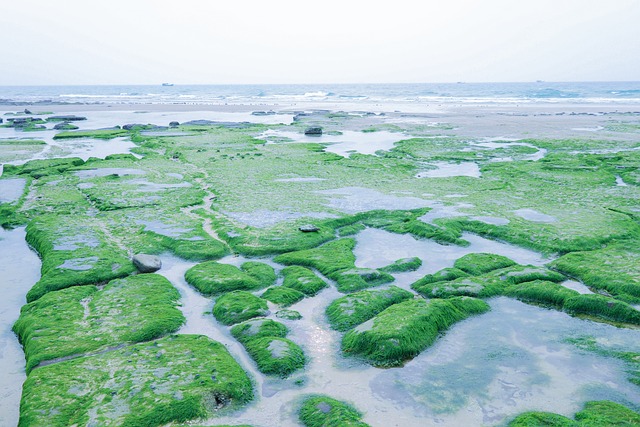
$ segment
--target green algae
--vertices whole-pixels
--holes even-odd
[[[612,426],[626,426],[630,427],[640,425],[640,414],[630,409],[623,405],[609,401],[592,401],[586,403],[583,410],[575,414],[575,420],[570,419],[561,415],[545,412],[527,412],[519,415],[508,424],[509,427],[541,427],[545,426],[570,427],[589,427]]]
[[[304,298],[305,294],[294,289],[282,286],[269,287],[263,294],[262,292],[261,298],[265,299],[273,303],[282,307],[287,307],[298,302]]]
[[[640,325],[640,311],[625,302],[606,296],[595,294],[589,294],[585,295],[578,295],[571,298],[567,299],[563,307],[564,310],[571,314],[578,315],[586,315],[605,320],[629,324]]]
[[[413,294],[397,287],[391,286],[390,288],[382,290],[365,290],[350,294],[335,300],[326,308],[326,314],[330,324],[333,329],[344,332],[370,319],[391,305],[413,298]]]
[[[244,342],[243,344],[250,355],[256,362],[259,370],[266,375],[272,375],[284,378],[288,377],[294,372],[303,368],[306,362],[305,356],[301,348],[294,342],[286,338],[265,336],[251,339]]]
[[[48,293],[36,301],[23,306],[20,317],[13,328],[23,345],[27,362],[26,368],[27,373],[41,362],[69,356],[80,355],[123,343],[147,341],[178,330],[185,320],[177,305],[181,296],[166,278],[155,274],[142,274],[112,281],[100,290],[94,286],[78,286]]]
[[[112,139],[118,137],[125,136],[129,134],[128,130],[120,129],[101,129],[97,130],[90,130],[68,131],[64,131],[56,134],[53,138],[57,140],[60,139],[89,138],[102,139]]]
[[[457,297],[444,300],[436,299],[428,301],[417,298],[398,303],[389,307],[373,318],[347,333],[342,339],[342,349],[345,354],[361,357],[368,362],[376,366],[401,366],[407,361],[413,358],[433,343],[440,334],[445,331],[453,324],[470,316],[483,313],[489,310],[489,305],[478,299],[466,297]]]
[[[422,260],[416,256],[411,258],[404,258],[397,260],[393,263],[387,266],[380,268],[380,272],[381,271],[389,273],[406,272],[418,270],[422,265]]]
[[[304,398],[298,412],[300,420],[305,427],[368,427],[368,424],[361,421],[362,417],[361,413],[351,405],[324,395],[312,395]]]
[[[298,266],[289,266],[281,270],[281,274],[284,278],[282,286],[296,290],[310,297],[314,296],[323,289],[328,286],[326,282],[316,275],[310,270],[304,267]]]
[[[387,273],[372,269],[360,269],[355,266],[355,257],[352,251],[355,246],[355,239],[347,238],[330,242],[317,248],[278,255],[273,261],[287,265],[299,265],[316,269],[329,278],[336,281],[338,290],[342,292],[352,292],[362,289],[376,286],[393,281],[393,277]]]
[[[214,261],[208,261],[196,265],[185,272],[185,280],[205,295],[217,295],[236,290],[255,290],[263,288],[275,282],[276,277],[272,267],[262,263],[252,262],[245,263],[239,268],[232,265],[219,263]]]
[[[470,253],[456,260],[453,267],[473,275],[479,275],[490,272],[490,271],[512,266],[516,264],[516,263],[507,257],[495,254],[485,253]]]
[[[544,305],[553,307],[558,309],[562,309],[568,300],[579,295],[576,291],[564,287],[556,283],[540,280],[536,280],[529,282],[523,283],[507,288],[505,294],[524,302]]]
[[[137,344],[88,357],[61,362],[39,368],[31,372],[24,385],[19,426],[67,426],[72,425],[131,426],[160,426],[173,421],[182,422],[198,418],[205,418],[221,411],[239,407],[254,398],[250,379],[222,345],[203,336],[189,335],[175,335],[150,342]]]
[[[239,290],[224,294],[216,300],[213,310],[214,317],[221,323],[225,325],[230,325],[248,320],[255,317],[259,317],[267,315],[268,309],[266,301],[246,291],[239,291]]]
[[[276,317],[282,319],[289,320],[293,320],[293,321],[302,319],[302,315],[297,311],[293,310],[283,309],[276,312]]]
[[[283,338],[287,336],[289,332],[288,328],[283,324],[270,319],[259,318],[249,320],[236,325],[231,328],[231,334],[239,341],[243,343],[255,338],[270,337],[279,337]]]

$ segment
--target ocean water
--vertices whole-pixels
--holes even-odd
[[[591,102],[595,103],[608,102],[640,103],[640,82],[539,82],[513,83],[462,83],[380,84],[333,84],[285,85],[281,84],[243,85],[110,85],[76,86],[0,86],[0,105],[47,102],[68,104],[79,103],[202,104],[292,102],[306,100],[386,102],[392,101],[415,102],[442,102],[451,101],[464,103],[491,102]]]

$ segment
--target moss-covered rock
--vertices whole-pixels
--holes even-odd
[[[348,332],[342,340],[342,349],[344,353],[361,357],[375,366],[400,366],[414,357],[434,342],[440,333],[444,332],[454,323],[476,314],[480,314],[489,310],[488,304],[481,300],[467,297],[457,297],[444,300],[436,299],[428,301],[420,298],[411,299],[391,306],[373,318]]]
[[[577,413],[574,420],[568,418],[557,414],[545,412],[526,412],[518,416],[509,422],[508,427],[542,427],[546,426],[557,427],[590,427],[613,426],[630,427],[640,425],[640,414],[620,404],[609,401],[592,401],[586,403],[583,410]]]
[[[584,294],[574,296],[566,300],[563,309],[571,314],[578,315],[586,315],[610,321],[638,325],[640,325],[640,311],[625,302],[606,296],[595,294]]]
[[[411,258],[404,258],[397,260],[393,263],[387,266],[380,268],[380,271],[391,273],[405,272],[414,271],[418,269],[422,266],[422,260],[416,256]]]
[[[291,288],[286,287],[282,286],[275,286],[267,289],[260,297],[273,303],[283,307],[287,307],[298,302],[306,296],[303,293]]]
[[[185,272],[185,280],[205,295],[218,295],[227,292],[237,290],[256,290],[268,286],[274,282],[276,277],[272,267],[262,263],[256,262],[249,262],[245,263],[239,268],[232,265],[219,263],[214,261],[208,261],[196,265]]]
[[[346,331],[370,319],[390,306],[405,300],[413,298],[412,293],[394,286],[383,290],[365,290],[344,296],[335,300],[327,307],[326,312],[329,322],[332,328],[339,331]]]
[[[508,296],[514,297],[524,302],[544,305],[553,307],[558,309],[562,309],[566,301],[580,294],[576,291],[566,288],[559,284],[547,281],[536,280],[534,281],[522,283],[508,287],[504,293]]]
[[[316,275],[310,270],[304,267],[298,266],[289,266],[281,270],[281,273],[284,279],[283,286],[294,289],[303,293],[307,296],[314,296],[321,290],[328,286],[326,282]]]
[[[283,378],[288,376],[297,370],[303,368],[306,361],[303,351],[297,344],[290,340],[282,337],[265,336],[250,339],[245,341],[244,345],[247,351],[256,362],[260,371],[265,374],[278,376]]]
[[[361,421],[362,415],[359,411],[352,406],[348,404],[324,395],[313,395],[305,398],[299,410],[299,418],[305,427],[368,427],[368,424]]]
[[[236,339],[242,343],[255,338],[270,337],[286,337],[289,331],[287,327],[283,324],[270,319],[261,318],[257,319],[252,319],[236,325],[231,328],[231,333]]]
[[[213,314],[216,319],[223,324],[230,325],[248,320],[256,317],[265,316],[269,313],[266,300],[260,298],[246,291],[234,291],[225,294],[217,299],[213,308]]]
[[[455,261],[454,267],[467,273],[474,275],[480,275],[495,270],[515,265],[516,263],[507,257],[495,254],[487,253],[470,253],[462,257]]]
[[[55,426],[86,425],[115,426],[160,426],[174,421],[181,422],[211,416],[224,409],[237,408],[254,398],[251,382],[247,375],[221,344],[203,336],[187,335],[176,335],[150,342],[137,344],[93,356],[61,362],[36,369],[31,372],[24,385],[21,406],[20,426]]]

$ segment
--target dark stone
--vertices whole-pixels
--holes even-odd
[[[24,114],[29,114],[29,115],[33,114],[31,111],[25,108],[24,110]]]
[[[176,121],[172,121],[169,123],[169,127],[176,127],[180,125],[180,123]]]
[[[79,127],[69,122],[59,122],[61,123],[57,123],[53,128],[55,130],[75,130],[79,129]]]
[[[182,126],[219,126],[227,128],[232,128],[234,129],[250,127],[252,123],[246,122],[224,122],[205,120],[199,119],[201,120],[193,120],[188,122],[184,122]]]
[[[142,273],[151,273],[159,270],[163,266],[159,257],[153,255],[143,254],[136,254],[132,260],[137,269]]]
[[[257,116],[261,116],[274,115],[276,114],[275,111],[269,110],[271,111],[255,111],[251,113],[252,115]]]
[[[0,124],[4,123],[3,122],[3,120],[1,117],[0,119]]]
[[[319,230],[319,228],[315,226],[310,224],[306,224],[299,227],[299,231],[307,233],[310,232],[318,232]]]
[[[322,135],[323,132],[321,127],[308,127],[304,132],[305,135],[310,135],[314,136],[318,135]]]
[[[141,124],[135,123],[133,124],[126,124],[122,126],[122,129],[127,130],[137,129],[144,130],[154,130],[160,127],[156,126],[158,125],[148,124]]]
[[[66,122],[73,121],[80,121],[87,120],[87,118],[86,117],[71,115],[62,115],[58,116],[52,116],[48,117],[47,121],[68,121]]]

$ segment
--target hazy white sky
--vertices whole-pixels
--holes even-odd
[[[444,82],[451,81],[529,81],[640,80],[640,0],[421,0],[260,1],[156,0],[30,0],[26,2],[3,0],[0,6],[0,39],[3,43],[0,59],[0,85],[63,84],[252,83]]]

